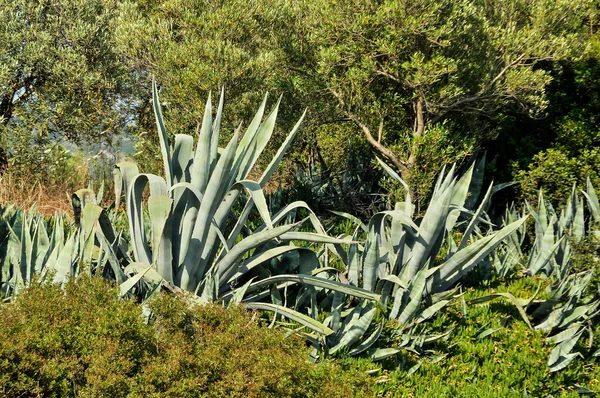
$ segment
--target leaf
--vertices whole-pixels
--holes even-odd
[[[333,334],[334,331],[317,321],[303,314],[285,307],[267,303],[245,303],[247,308],[275,312],[280,315],[284,316],[316,332],[327,336]]]
[[[476,337],[478,339],[482,339],[488,336],[489,336],[497,331],[504,329],[502,328],[504,327],[500,327],[496,328],[489,328],[479,333]]]
[[[363,288],[370,291],[373,291],[375,287],[377,276],[377,271],[380,263],[379,240],[373,229],[371,227],[367,240],[363,254],[364,261],[362,270]]]
[[[362,311],[363,313],[357,319],[353,319],[344,329],[339,342],[329,350],[330,354],[334,354],[342,348],[349,347],[360,339],[364,335],[371,323],[377,308],[372,303],[368,303]]]
[[[474,267],[503,241],[520,227],[526,220],[526,216],[504,227],[493,234],[474,242],[470,245],[458,251],[449,259],[437,267],[437,271],[428,281],[428,292],[438,292],[446,290],[456,283]]]
[[[371,292],[367,290],[356,287],[339,282],[313,276],[290,274],[288,275],[279,275],[271,277],[255,282],[248,288],[248,292],[252,292],[274,283],[289,282],[300,283],[312,286],[319,287],[346,294],[354,297],[377,301],[380,299],[380,295]]]
[[[173,176],[169,143],[168,136],[164,123],[161,106],[159,100],[157,85],[155,79],[153,78],[152,88],[153,98],[153,106],[158,130],[162,156],[163,160],[167,187],[171,186],[173,182],[172,176]]]
[[[422,363],[422,361],[419,361],[419,362],[410,368],[407,372],[407,376],[411,376],[413,374],[421,367]]]
[[[468,302],[472,304],[477,304],[497,299],[498,298],[504,298],[509,300],[515,307],[518,311],[524,321],[529,327],[529,328],[533,330],[533,328],[526,314],[518,300],[510,293],[495,293],[489,295],[471,300]]]
[[[372,361],[376,362],[398,354],[401,350],[394,348],[380,348],[378,349],[377,349],[372,353],[370,357]]]
[[[417,323],[421,323],[429,319],[434,316],[437,312],[446,306],[450,301],[451,300],[441,300],[422,311],[416,318],[415,321]]]
[[[358,346],[351,350],[348,354],[350,356],[355,356],[360,354],[370,348],[379,338],[383,330],[384,324],[383,319],[379,324],[374,332]]]

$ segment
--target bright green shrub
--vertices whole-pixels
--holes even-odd
[[[112,396],[124,395],[133,388],[132,377],[157,353],[153,343],[153,329],[144,325],[138,305],[131,301],[120,301],[112,288],[98,279],[81,278],[65,285],[64,292],[56,285],[33,283],[31,288],[19,295],[14,304],[5,304],[0,307],[0,336],[0,396],[64,396],[106,394]]]
[[[521,196],[531,202],[535,203],[540,188],[544,191],[544,196],[555,205],[563,205],[569,197],[574,183],[581,187],[585,185],[586,178],[589,176],[596,187],[600,184],[600,151],[596,148],[583,150],[580,154],[574,155],[560,148],[551,148],[535,155],[527,170],[521,170],[516,173],[515,178],[519,183],[521,191]]]
[[[0,345],[0,395],[5,397],[22,396],[108,396],[112,397],[141,396],[167,397],[172,396],[288,396],[293,397],[316,396],[353,396],[361,393],[365,380],[360,374],[345,372],[329,363],[314,365],[307,362],[308,354],[301,339],[285,338],[280,332],[260,327],[243,308],[226,310],[217,305],[191,306],[178,296],[165,295],[149,304],[154,313],[149,323],[145,323],[140,307],[133,302],[118,299],[117,291],[99,278],[82,277],[66,284],[63,290],[57,285],[35,283],[16,298],[15,304],[1,304]]]

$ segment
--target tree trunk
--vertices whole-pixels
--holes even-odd
[[[12,102],[13,95],[9,96],[5,96],[0,103],[0,128],[7,126],[12,116],[13,109]],[[0,143],[0,175],[4,174],[8,164],[7,150]]]

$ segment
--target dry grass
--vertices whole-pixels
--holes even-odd
[[[28,210],[33,206],[40,212],[46,216],[50,216],[57,212],[71,212],[71,205],[66,194],[71,193],[69,184],[57,185],[46,185],[40,182],[29,183],[8,173],[0,177],[0,205],[5,206],[10,204],[14,204]]]
[[[41,213],[45,216],[50,216],[58,212],[72,212],[72,208],[69,200],[71,193],[82,187],[86,178],[85,173],[83,173],[66,178],[61,181],[45,182],[38,179],[29,179],[21,173],[17,173],[8,169],[0,178],[0,205],[5,206],[11,204],[16,205],[25,209],[29,209],[33,206]]]

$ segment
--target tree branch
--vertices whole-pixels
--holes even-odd
[[[524,58],[526,54],[522,54],[506,66],[483,88],[476,94],[458,99],[457,101],[452,104],[447,106],[443,106],[444,110],[431,118],[430,123],[432,124],[438,121],[448,113],[454,110],[460,106],[472,102],[477,101],[484,97],[491,88],[512,68],[518,65]]]
[[[348,110],[344,110],[344,112],[348,118],[350,120],[361,129],[367,140],[371,146],[398,169],[401,174],[405,174],[409,168],[407,163],[398,158],[398,157],[393,151],[386,147],[373,137],[369,128],[358,118]],[[330,88],[329,90],[338,100],[338,101],[343,108],[347,108],[341,94]]]

